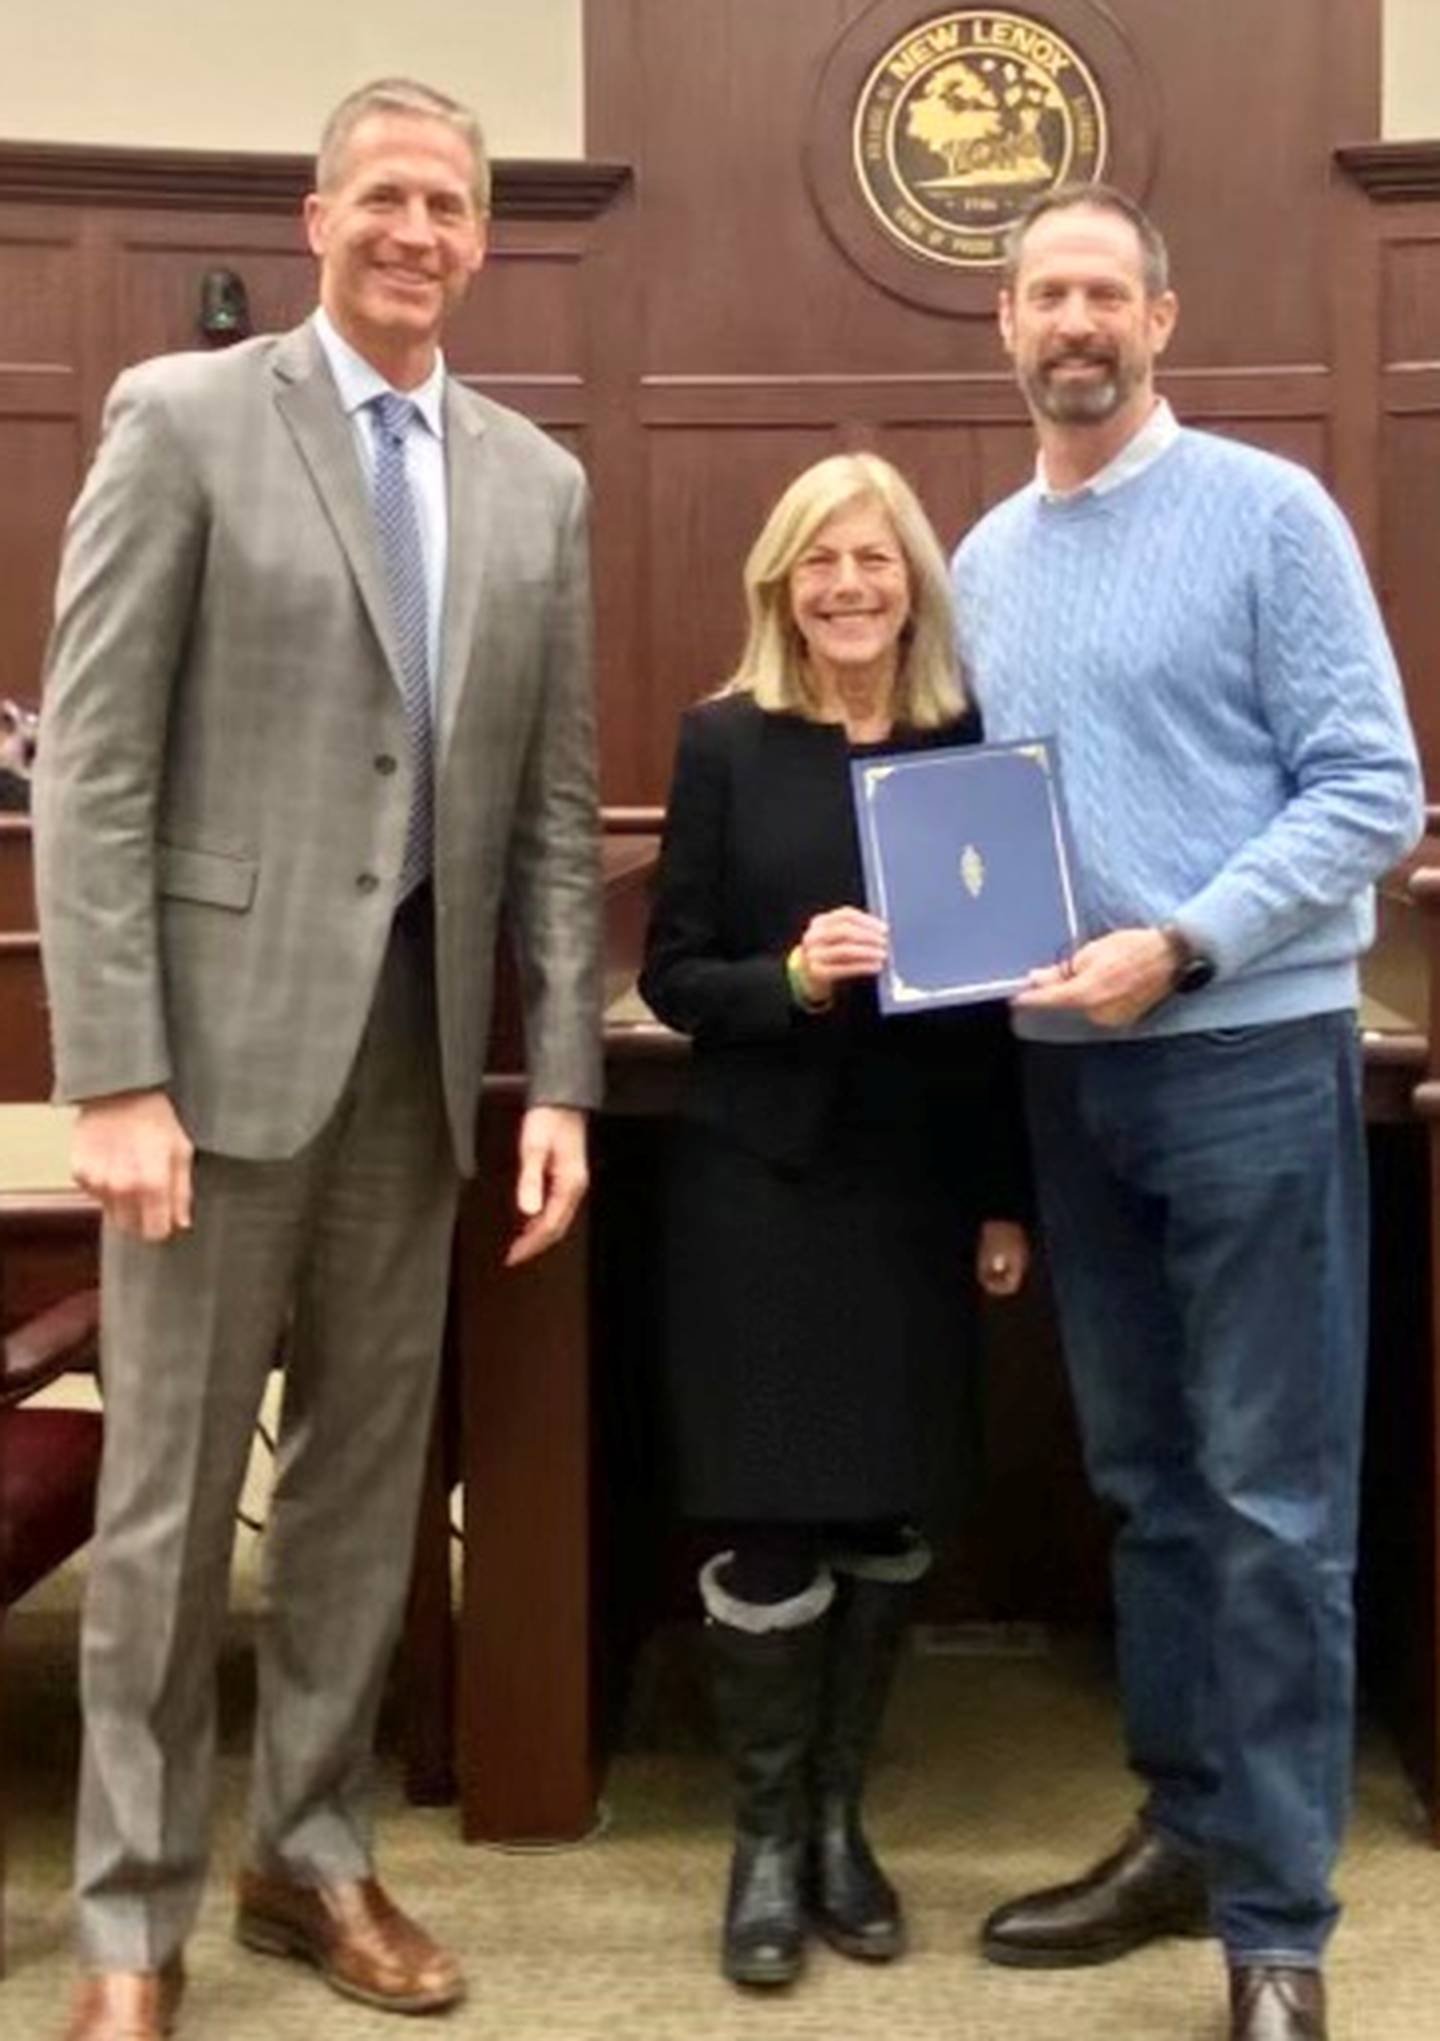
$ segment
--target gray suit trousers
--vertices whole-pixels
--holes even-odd
[[[183,1944],[199,1904],[208,1853],[215,1739],[215,1667],[224,1621],[237,1501],[263,1387],[287,1326],[285,1395],[263,1572],[250,1848],[253,1862],[309,1880],[363,1877],[371,1867],[367,1783],[382,1684],[403,1611],[437,1370],[458,1179],[441,1096],[431,936],[396,925],[357,1059],[330,1122],[299,1154],[279,1162],[196,1156],[194,1229],[157,1246],[107,1230],[102,1252],[105,1454],[81,1645],[85,1735],[77,1846],[77,1890],[82,1958],[92,1968],[154,1969]]]

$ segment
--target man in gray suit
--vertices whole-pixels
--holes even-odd
[[[367,1780],[377,1702],[402,1608],[432,1402],[458,1183],[470,1169],[501,909],[519,947],[531,1089],[520,1136],[514,1263],[562,1236],[585,1190],[584,1112],[599,1096],[597,831],[589,690],[585,494],[578,466],[532,426],[446,377],[437,339],[484,257],[489,172],[473,116],[430,88],[388,79],[348,97],[329,120],[305,222],[320,274],[320,309],[302,329],[213,356],[169,356],[121,376],[66,541],[44,701],[36,811],[38,887],[60,1097],[79,1103],[74,1174],[101,1201],[107,1453],[83,1634],[85,1748],[76,1859],[83,1976],[69,2041],[147,2041],[172,2026],[205,1868],[214,1740],[214,1673],[238,1495],[261,1388],[287,1326],[287,1381],[265,1567],[251,1831],[236,1928],[247,1945],[312,1962],[339,1991],[386,2009],[430,2011],[462,1996],[458,1965],[393,1904],[372,1873]]]

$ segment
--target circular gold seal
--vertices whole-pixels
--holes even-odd
[[[1100,178],[1109,152],[1106,105],[1091,71],[1074,48],[1051,28],[1017,11],[968,8],[934,16],[898,37],[870,69],[856,104],[852,130],[854,169],[866,204],[888,234],[915,257],[967,270],[995,267],[1002,259],[1005,233],[1028,202],[1063,182]]]

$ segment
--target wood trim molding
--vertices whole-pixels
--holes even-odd
[[[646,805],[642,806],[606,806],[602,811],[602,825],[604,834],[609,837],[659,835],[664,826],[666,811],[663,806]]]
[[[313,182],[313,157],[300,155],[128,148],[0,141],[0,202],[62,203],[292,214]],[[631,180],[629,164],[579,160],[503,159],[494,163],[494,209],[501,219],[590,219],[602,213]]]
[[[1416,140],[1342,145],[1334,151],[1336,163],[1375,201],[1384,203],[1432,201],[1440,198],[1440,140]]]

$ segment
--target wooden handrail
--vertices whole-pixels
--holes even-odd
[[[663,828],[666,810],[660,806],[607,806],[602,809],[602,827],[606,835],[626,835],[659,834]]]

